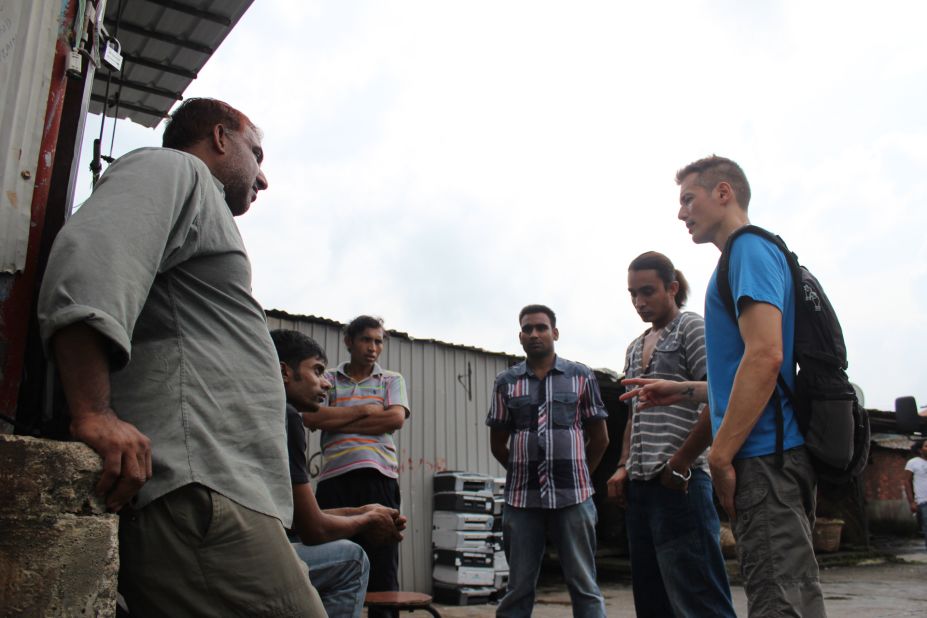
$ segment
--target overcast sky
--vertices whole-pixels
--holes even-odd
[[[544,302],[558,313],[560,355],[594,366],[622,370],[626,345],[644,329],[627,294],[627,264],[644,250],[664,251],[687,276],[693,288],[689,308],[702,313],[705,287],[719,255],[713,245],[694,245],[679,220],[675,170],[712,152],[738,160],[752,184],[751,221],[780,233],[824,284],[842,320],[849,350],[851,379],[864,389],[867,406],[893,410],[896,396],[910,395],[927,404],[927,240],[927,36],[927,4],[911,2],[506,2],[394,2],[256,0],[185,95],[220,97],[242,110],[263,129],[269,188],[238,221],[254,266],[254,292],[265,307],[347,321],[361,312],[382,315],[388,327],[424,337],[519,354],[517,312],[525,303]],[[160,143],[161,131],[119,122],[113,154]],[[82,171],[99,128],[99,115],[89,119]],[[82,173],[78,198],[89,194],[89,173]]]

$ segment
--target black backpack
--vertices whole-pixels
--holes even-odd
[[[845,483],[860,475],[867,463],[870,444],[870,431],[868,414],[858,403],[855,391],[846,374],[847,356],[842,330],[834,310],[818,280],[798,260],[781,238],[760,227],[748,225],[737,230],[728,238],[719,261],[717,279],[720,295],[732,319],[736,322],[734,302],[729,279],[730,250],[735,239],[745,233],[755,234],[775,244],[786,258],[795,287],[795,303],[794,360],[798,367],[793,393],[780,372],[772,398],[776,412],[776,453],[781,463],[783,444],[783,424],[780,391],[792,402],[798,424],[805,440],[805,445],[819,477],[830,483]]]

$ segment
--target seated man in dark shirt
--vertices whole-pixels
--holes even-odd
[[[309,481],[306,457],[307,442],[301,412],[314,412],[325,400],[330,384],[324,377],[327,358],[319,343],[297,331],[275,330],[271,334],[279,358],[286,396],[287,438],[294,507],[292,538],[297,555],[309,566],[309,576],[330,616],[360,616],[368,582],[369,562],[361,546],[345,539],[359,534],[374,543],[392,543],[401,541],[406,518],[397,511],[377,504],[372,504],[357,508],[320,509]]]

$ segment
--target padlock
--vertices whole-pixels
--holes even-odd
[[[80,76],[82,69],[83,60],[78,50],[73,48],[69,53],[68,58],[68,67],[67,69],[68,73],[74,76]]]
[[[117,39],[113,38],[107,38],[104,44],[102,56],[102,61],[105,66],[114,71],[120,71],[123,61],[123,57],[121,53],[121,46]]]

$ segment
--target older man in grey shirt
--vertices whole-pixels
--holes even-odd
[[[233,216],[243,214],[268,182],[260,168],[263,156],[259,131],[244,114],[217,100],[191,99],[176,110],[166,128],[162,147],[131,152],[112,164],[86,203],[75,213],[56,239],[40,294],[39,311],[42,339],[55,358],[70,408],[72,435],[92,446],[104,459],[104,472],[97,488],[112,511],[120,511],[120,588],[134,615],[324,615],[324,609],[284,534],[293,513],[285,440],[285,396],[262,308],[252,296],[250,264]]]

